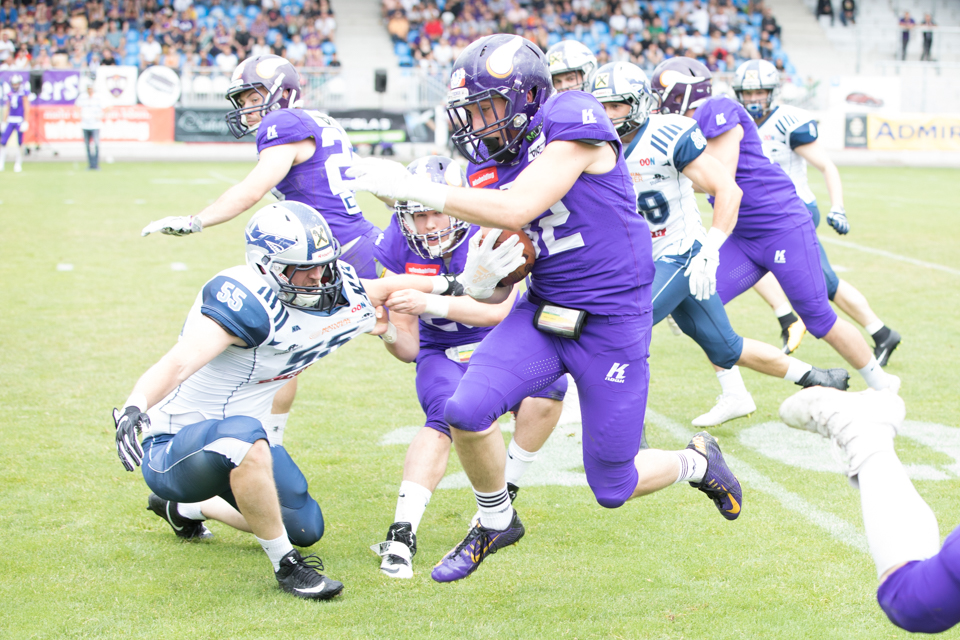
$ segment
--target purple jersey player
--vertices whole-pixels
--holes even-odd
[[[517,541],[525,531],[510,501],[504,477],[504,445],[494,420],[511,406],[569,372],[579,388],[583,434],[583,463],[588,482],[601,506],[615,508],[629,500],[686,480],[708,494],[727,520],[740,514],[742,496],[738,481],[727,468],[715,439],[701,431],[682,452],[640,448],[649,379],[648,357],[651,328],[651,285],[654,275],[649,229],[636,211],[632,186],[615,129],[595,97],[575,90],[551,96],[551,79],[544,55],[533,43],[519,36],[500,34],[478,39],[461,54],[453,68],[447,107],[457,148],[472,161],[467,176],[472,189],[441,185],[412,177],[401,165],[372,158],[347,171],[357,179],[356,187],[386,197],[415,200],[432,209],[487,227],[524,230],[538,249],[529,288],[518,304],[481,344],[444,412],[460,459],[473,487],[480,510],[479,523],[433,570],[433,579],[446,582],[468,577],[486,556]],[[511,287],[495,288],[501,272],[484,279],[477,271],[465,289],[470,296],[498,303],[509,295]],[[494,229],[481,244],[472,241],[469,257],[486,255],[500,233]]]
[[[26,110],[29,100],[29,90],[24,86],[22,76],[17,74],[10,77],[10,90],[4,97],[0,109],[0,123],[4,123],[0,132],[0,171],[4,170],[6,155],[6,148],[10,139],[15,135],[17,140],[14,164],[14,172],[22,172],[21,153],[21,147],[23,143],[23,133],[27,130],[28,124],[25,118]]]
[[[894,449],[894,438],[905,417],[905,407],[902,399],[888,390],[844,394],[832,389],[816,387],[802,391],[787,399],[780,408],[781,419],[789,426],[818,433],[837,443],[846,456],[846,470],[853,486],[859,489],[865,531],[880,583],[877,595],[880,606],[894,624],[910,632],[929,633],[943,632],[960,623],[960,526],[947,536],[941,548],[936,516],[913,486]]]
[[[257,130],[258,163],[245,179],[225,192],[219,199],[195,216],[174,216],[150,223],[141,231],[144,236],[156,232],[178,236],[199,232],[204,228],[231,220],[258,202],[270,191],[278,198],[304,203],[320,211],[343,248],[342,260],[352,265],[360,277],[371,279],[377,276],[372,245],[380,231],[362,216],[351,189],[343,182],[342,169],[351,164],[353,151],[345,132],[336,121],[316,111],[301,110],[302,94],[298,72],[286,59],[272,54],[245,59],[234,72],[226,97],[236,108],[227,114],[227,125],[237,138]],[[295,378],[276,397],[269,429],[283,430],[296,393]]]
[[[383,338],[388,350],[401,361],[416,362],[416,390],[426,421],[407,451],[393,525],[389,527],[385,542],[372,547],[382,557],[381,572],[390,577],[411,579],[417,529],[434,490],[445,473],[451,445],[450,427],[444,419],[444,408],[466,370],[472,354],[483,338],[510,312],[517,294],[496,305],[483,304],[469,297],[451,298],[404,289],[388,298],[393,328]],[[377,243],[377,259],[386,269],[385,273],[433,275],[462,272],[469,251],[465,239],[479,228],[411,201],[397,201],[393,219]],[[517,410],[515,434],[508,447],[506,481],[512,499],[516,495],[521,477],[553,430],[560,415],[567,382],[563,376],[553,384],[523,400]],[[438,183],[460,186],[467,183],[462,167],[444,156],[428,156],[412,162],[406,170]]]
[[[794,308],[812,335],[825,340],[859,371],[871,388],[899,390],[899,377],[885,373],[861,334],[847,321],[838,317],[830,305],[819,257],[819,247],[813,222],[793,183],[780,166],[770,161],[764,154],[756,125],[742,105],[725,95],[711,96],[711,74],[706,66],[691,58],[679,57],[662,62],[653,72],[652,87],[661,97],[661,113],[677,113],[695,118],[708,141],[707,152],[717,158],[732,173],[743,192],[737,224],[731,234],[708,260],[719,260],[707,265],[716,275],[717,292],[725,304],[751,287],[767,272],[773,272]],[[724,267],[717,271],[718,262]]]

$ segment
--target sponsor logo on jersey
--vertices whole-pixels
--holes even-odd
[[[538,140],[531,145],[528,151],[528,163],[536,159],[543,151],[545,147],[545,136],[541,135]]]
[[[637,162],[641,167],[650,166],[656,166],[656,159],[652,157],[642,158],[631,158],[631,162]]]
[[[366,307],[365,303],[361,302],[350,309],[350,313],[355,313],[362,310],[362,309]]]
[[[263,384],[276,381],[283,380],[288,380],[293,378],[299,375],[302,371],[306,370],[306,366],[294,372],[285,374],[279,375],[273,378],[257,381],[256,385],[257,384]]]
[[[621,364],[615,361],[606,375],[605,380],[608,381],[621,384],[625,382],[625,372],[629,364]]]
[[[474,173],[469,176],[469,181],[472,188],[481,188],[494,183],[498,180],[497,167],[491,167]]]
[[[723,113],[720,113],[716,114],[716,124],[719,126],[726,124],[726,119],[724,114]]]
[[[600,89],[609,87],[609,73],[604,73],[602,74],[598,74],[594,82],[594,89]]]
[[[589,124],[596,123],[597,121],[592,108],[590,109],[582,109],[582,124]]]
[[[268,127],[266,139],[269,140],[278,139],[278,134],[276,129],[276,125],[272,125]]]
[[[775,250],[775,263],[784,264],[786,263],[785,254],[785,250]]]
[[[296,332],[301,330],[301,328],[299,325],[295,325],[291,328],[291,332]]]
[[[658,238],[663,237],[666,235],[667,229],[663,228],[655,231],[651,231],[651,238],[654,239]]]
[[[440,274],[440,265],[428,265],[412,263],[406,263],[405,268],[405,273],[415,275],[432,276]]]
[[[638,173],[630,173],[633,183],[637,184],[643,182],[644,179],[642,174]]]
[[[696,149],[700,150],[706,148],[707,142],[702,132],[699,128],[696,128],[691,135],[691,139],[693,142]]]
[[[667,180],[667,177],[663,175],[659,174],[655,174],[651,180],[650,181],[651,184],[654,184]]]
[[[326,326],[318,332],[315,332],[309,336],[310,339],[314,339],[320,336],[349,325],[354,322],[353,318],[346,318],[330,324]]]

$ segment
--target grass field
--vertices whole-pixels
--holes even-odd
[[[420,528],[414,579],[403,583],[384,578],[368,545],[379,542],[391,522],[405,449],[397,430],[422,424],[414,389],[414,368],[390,358],[378,340],[363,336],[300,376],[300,391],[284,442],[305,473],[326,517],[326,534],[316,548],[331,575],[347,584],[343,597],[328,603],[303,602],[280,593],[254,538],[213,522],[214,540],[182,543],[161,520],[145,511],[147,488],[140,474],[125,473],[116,457],[111,408],[124,401],[137,377],[172,345],[199,288],[215,272],[243,261],[242,219],[193,237],[139,236],[143,225],[154,218],[197,212],[250,168],[239,164],[112,164],[93,174],[70,164],[28,165],[23,174],[0,173],[0,295],[0,433],[0,638],[797,638],[900,638],[909,635],[891,626],[875,602],[876,578],[865,546],[857,496],[837,470],[823,440],[776,425],[778,404],[797,387],[744,370],[759,410],[751,417],[714,429],[744,485],[744,515],[730,524],[699,491],[678,485],[613,511],[600,508],[582,480],[576,424],[556,433],[529,475],[517,505],[529,532],[517,547],[498,553],[466,581],[440,586],[429,579],[429,569],[463,534],[476,505],[468,489],[440,489],[435,494]],[[942,538],[960,522],[960,397],[954,372],[960,351],[960,257],[955,202],[956,170],[843,168],[852,233],[842,239],[823,225],[819,231],[840,274],[867,295],[879,315],[905,337],[888,368],[901,377],[910,421],[896,447],[940,521]],[[689,420],[711,407],[719,385],[695,344],[659,325],[654,331],[648,438],[654,447],[682,448],[693,431]],[[744,335],[778,344],[778,324],[758,296],[749,292],[728,307],[734,326]],[[844,366],[832,349],[808,336],[796,356],[823,367]],[[387,212],[372,199],[361,199],[372,221],[383,226]],[[564,470],[567,485],[550,484]],[[461,471],[454,455],[448,474]],[[855,374],[853,389],[866,388]]]

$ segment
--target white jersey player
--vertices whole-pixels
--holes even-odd
[[[732,178],[706,150],[706,140],[694,119],[679,115],[649,114],[654,101],[644,71],[629,62],[617,62],[598,69],[591,92],[603,104],[625,147],[624,153],[637,198],[637,212],[645,218],[651,233],[656,271],[653,290],[654,324],[671,314],[682,331],[697,341],[715,367],[723,390],[714,409],[692,421],[697,426],[714,425],[752,413],[756,407],[740,376],[737,364],[792,381],[802,386],[825,385],[846,389],[848,374],[842,369],[824,371],[783,355],[776,347],[741,337],[733,330],[715,288],[719,248],[736,221],[741,191]],[[694,183],[715,197],[714,221],[709,233],[704,231],[694,192]]]
[[[261,421],[269,412],[275,393],[285,382],[357,335],[368,332],[395,341],[396,331],[380,307],[394,290],[413,289],[430,293],[448,293],[460,287],[456,275],[428,277],[405,275],[375,280],[359,280],[351,266],[339,260],[342,250],[323,217],[309,205],[288,201],[263,208],[246,226],[247,265],[224,270],[205,284],[184,324],[178,343],[139,379],[123,410],[114,410],[118,456],[129,472],[142,463],[143,476],[152,491],[147,507],[169,523],[180,538],[210,537],[202,521],[210,517],[255,535],[270,559],[281,589],[305,599],[328,599],[341,592],[343,585],[320,574],[320,560],[302,557],[291,545],[312,546],[322,537],[324,525],[319,505],[307,492],[307,481],[282,445],[282,433],[268,434]],[[469,256],[463,278],[488,273],[493,283],[510,271],[489,263],[519,249],[505,241],[501,248]]]
[[[780,87],[779,71],[770,63],[762,59],[744,62],[738,69],[733,86],[738,99],[757,124],[764,155],[782,167],[794,184],[798,195],[806,205],[813,218],[815,227],[819,225],[820,214],[815,197],[808,184],[807,165],[811,164],[823,174],[831,204],[827,222],[837,233],[844,235],[849,232],[849,224],[844,210],[842,186],[838,170],[819,141],[819,133],[816,121],[808,111],[789,105],[774,106]],[[886,366],[889,356],[901,341],[900,334],[886,326],[873,311],[863,294],[836,275],[821,245],[820,258],[830,300],[867,330],[875,340],[874,352],[880,366]],[[803,335],[794,324],[800,322],[793,313],[785,296],[772,275],[767,275],[755,287],[779,316],[784,334],[784,350],[789,353],[795,349]]]

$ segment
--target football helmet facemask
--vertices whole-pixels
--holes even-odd
[[[261,119],[271,111],[283,108],[298,108],[302,106],[302,93],[298,72],[290,62],[284,58],[274,55],[262,55],[248,58],[242,61],[234,71],[225,96],[234,107],[225,117],[230,132],[238,139],[258,128],[259,122],[253,125],[248,125],[246,115],[259,112]],[[245,107],[240,102],[240,97],[252,88],[264,99],[261,104]]]
[[[436,259],[454,250],[465,240],[470,224],[448,215],[449,225],[439,230],[418,234],[415,222],[415,213],[433,211],[417,202],[409,201],[397,201],[395,205],[395,218],[411,249],[423,259]],[[467,186],[466,174],[462,168],[450,158],[442,156],[427,156],[414,161],[407,166],[407,171],[416,176],[424,177],[435,183],[456,186]]]
[[[621,102],[630,105],[631,109],[627,115],[612,121],[620,137],[627,135],[643,126],[648,119],[651,111],[658,103],[650,88],[649,80],[641,68],[629,62],[622,61],[603,65],[596,73],[591,84],[590,91],[600,103]]]
[[[738,67],[732,87],[738,100],[754,120],[758,120],[770,112],[780,89],[780,75],[776,67],[771,63],[765,60],[749,60]],[[745,101],[743,93],[752,90],[767,90],[766,99],[759,101]]]
[[[286,201],[269,205],[258,211],[251,219],[245,229],[247,263],[277,295],[283,304],[307,311],[328,313],[347,303],[343,290],[343,279],[336,263],[342,250],[323,217],[314,209],[302,203]],[[294,273],[312,270],[321,266],[319,282],[315,285],[293,285]]]
[[[581,84],[566,90],[578,90],[587,91],[594,73],[597,69],[598,64],[597,59],[590,49],[583,44],[575,40],[564,40],[555,44],[548,49],[546,54],[549,70],[551,77],[570,72],[579,72],[581,76]]]

